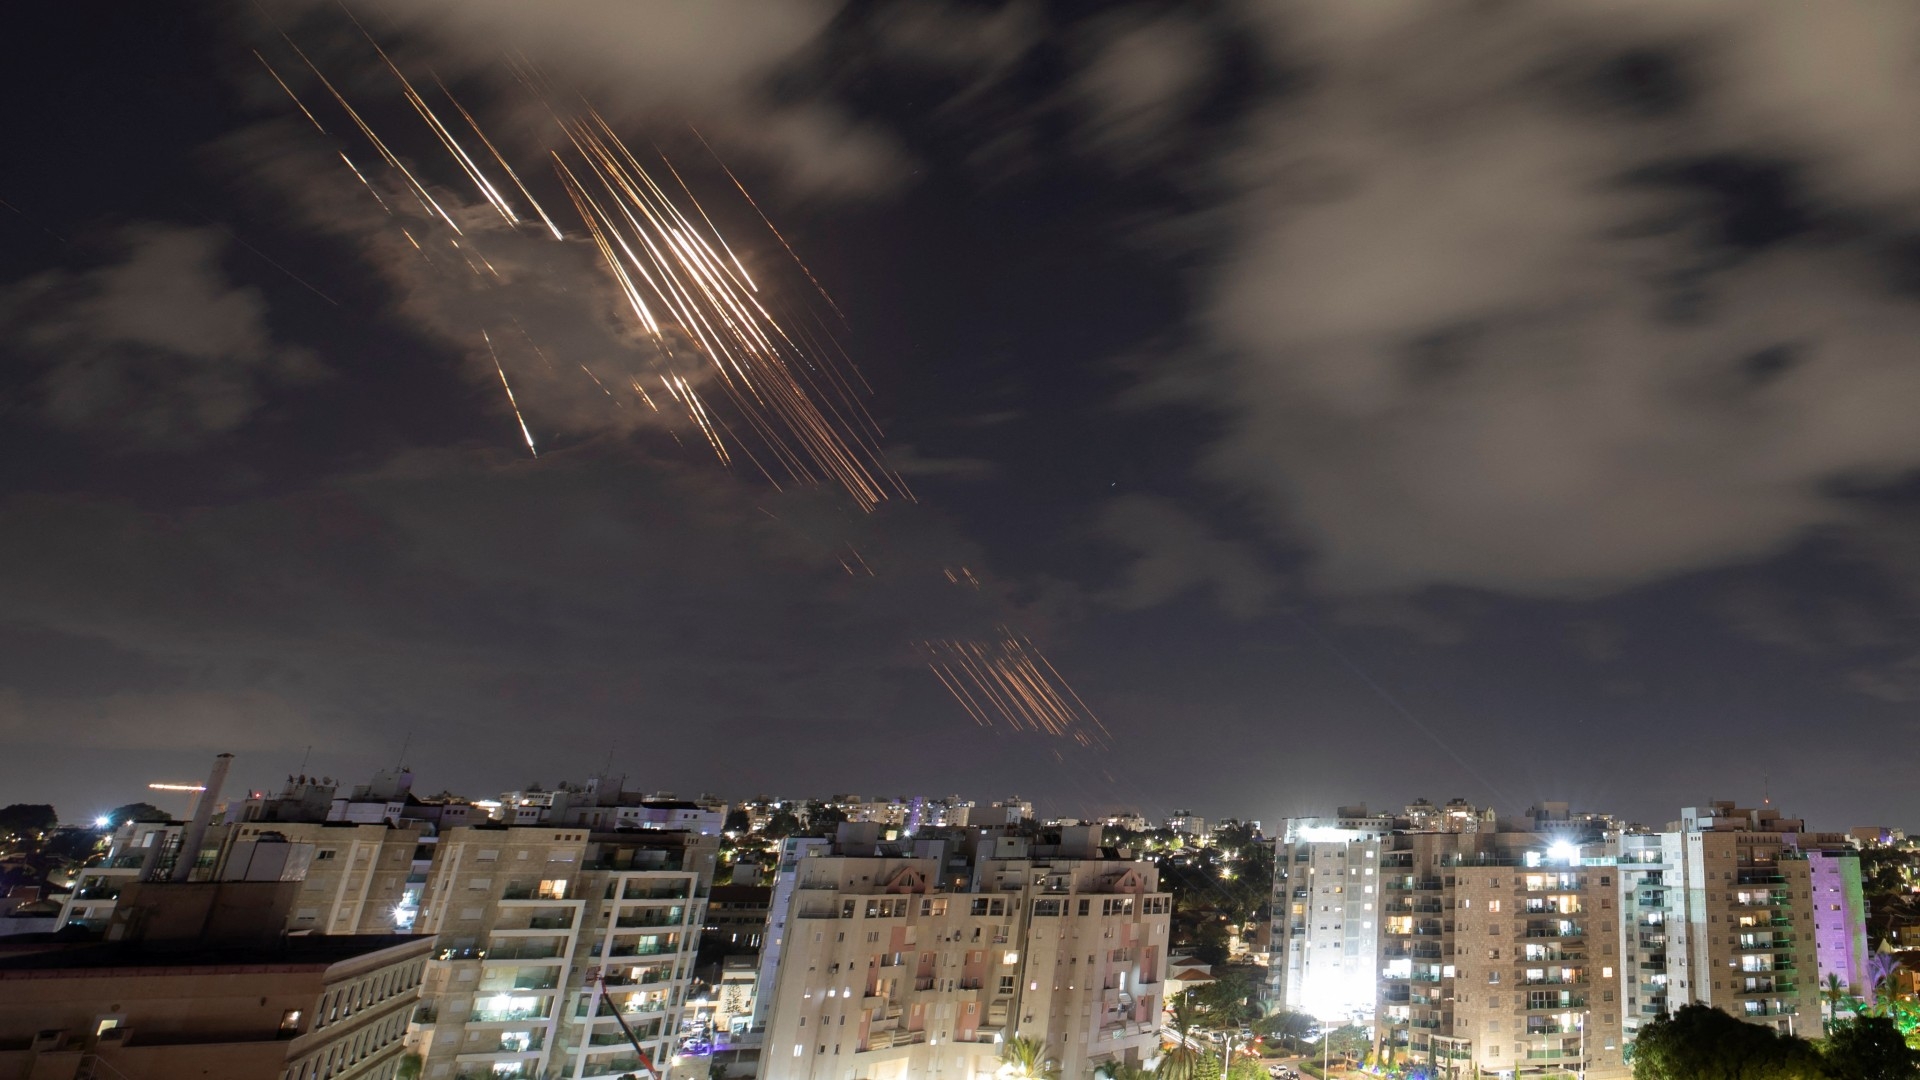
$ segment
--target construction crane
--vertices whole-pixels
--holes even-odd
[[[624,1035],[632,1046],[651,1080],[664,1080],[661,1073],[656,1069],[650,1056],[626,1022],[619,1007],[612,1003],[607,991],[604,967],[598,973],[596,979],[600,994],[600,1001],[612,1007],[612,1014]]]

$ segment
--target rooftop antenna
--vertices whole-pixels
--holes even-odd
[[[302,759],[297,772],[301,774],[305,774],[309,758],[313,747],[310,743],[305,749]]]
[[[406,758],[411,742],[412,732],[410,729],[403,740],[403,744],[400,751],[397,768],[403,771],[406,769]]]

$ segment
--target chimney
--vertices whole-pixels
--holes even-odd
[[[222,753],[215,758],[192,818],[186,829],[169,880],[175,884],[188,881],[197,860],[209,826],[211,817],[233,758],[230,753]]]

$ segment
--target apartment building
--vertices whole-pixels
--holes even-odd
[[[1063,1076],[1084,1076],[1100,1061],[1143,1061],[1157,1054],[1171,897],[1159,890],[1156,867],[1100,848],[1100,826],[1071,827],[1037,841],[993,831],[960,830],[885,843],[875,825],[848,824],[833,843],[784,850],[773,909],[785,922],[769,926],[769,951],[778,958],[760,986],[760,1013],[765,1017],[761,1076],[767,1080],[903,1080],[907,1077],[985,1078],[997,1073],[999,1045],[1013,1035],[1040,1040]]]
[[[596,831],[579,826],[491,824],[448,829],[441,834],[417,925],[435,941],[410,1042],[422,1056],[426,1080],[500,1080],[618,1076],[645,1070],[642,1056],[664,1070],[677,1044],[716,855],[716,840],[699,834],[658,830]]]
[[[1628,1075],[1622,1051],[1617,863],[1609,838],[1579,833],[1539,833],[1524,826],[1498,825],[1469,832],[1395,833],[1379,841],[1382,919],[1376,1037],[1381,1055],[1459,1074],[1474,1072],[1522,1076],[1576,1072],[1597,1080]]]
[[[1808,860],[1815,943],[1817,985],[1823,988],[1833,976],[1851,993],[1871,1002],[1874,994],[1869,967],[1870,952],[1866,930],[1866,908],[1858,850],[1849,844],[1835,845],[1828,840],[1815,847],[1803,837],[1800,847]]]
[[[1368,815],[1364,806],[1343,808],[1337,816],[1288,819],[1276,844],[1269,971],[1270,1000],[1288,1011],[1305,1012],[1327,1022],[1371,1021],[1375,1006],[1381,913],[1379,861],[1381,839],[1392,830],[1393,819]]]
[[[392,1080],[400,1065],[429,941],[394,935],[286,935],[283,930],[300,885],[291,881],[169,883],[148,881],[128,883],[103,942],[42,944],[0,950],[0,1074],[41,1077],[133,1077],[174,1080],[212,1076],[278,1077],[282,1080]]]
[[[1622,930],[1640,976],[1628,989],[1636,1027],[1652,1016],[1691,1003],[1705,1003],[1752,1022],[1803,1033],[1817,1029],[1820,1013],[1819,983],[1830,969],[1851,986],[1865,983],[1864,902],[1860,899],[1858,867],[1844,834],[1808,833],[1802,820],[1784,817],[1776,808],[1748,809],[1724,801],[1701,807],[1688,807],[1664,832],[1622,837],[1622,867],[1631,871],[1631,924]]]
[[[287,930],[335,934],[382,934],[405,930],[394,914],[405,898],[410,878],[416,874],[427,826],[416,821],[400,826],[321,821],[236,822],[210,825],[204,834],[201,855],[186,877],[192,881],[298,881],[301,891],[288,914]],[[106,858],[78,872],[62,912],[60,925],[76,925],[99,931],[109,926],[119,894],[131,882],[168,877],[177,862],[187,824],[167,822],[128,822],[112,833]]]

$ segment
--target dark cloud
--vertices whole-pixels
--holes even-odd
[[[1836,481],[1891,477],[1920,465],[1920,435],[1895,403],[1920,395],[1920,369],[1899,359],[1920,315],[1881,272],[1874,243],[1806,234],[1808,216],[1904,215],[1920,208],[1897,165],[1920,149],[1895,102],[1920,102],[1905,45],[1915,37],[1912,13],[1857,7],[1817,20],[1790,5],[1560,6],[1520,10],[1457,6],[1304,4],[1269,9],[1273,61],[1307,72],[1300,89],[1275,96],[1215,162],[1240,194],[1203,323],[1226,362],[1222,375],[1167,379],[1232,418],[1207,467],[1213,479],[1261,497],[1278,536],[1315,553],[1313,580],[1336,591],[1398,590],[1443,583],[1540,596],[1585,596],[1777,553],[1812,529],[1854,519]],[[1542,91],[1541,77],[1586,55],[1646,103],[1609,115]],[[1795,80],[1780,74],[1814,62],[1845,77]],[[1294,180],[1306,170],[1333,179],[1306,192]]]
[[[119,435],[142,443],[180,445],[236,429],[255,414],[268,387],[308,382],[323,374],[324,367],[308,351],[276,342],[268,324],[266,304],[258,289],[233,283],[220,266],[227,240],[216,230],[144,223],[122,229],[113,241],[115,260],[81,272],[48,271],[0,289],[0,330],[42,370],[37,385],[41,417],[57,426]]]
[[[1132,557],[1121,582],[1105,595],[1105,601],[1125,611],[1156,607],[1193,590],[1207,590],[1222,609],[1243,620],[1264,612],[1280,585],[1277,577],[1251,549],[1219,536],[1170,500],[1133,494],[1108,502],[1102,512],[1098,528],[1106,540],[1128,551]]]
[[[805,0],[769,5],[719,6],[688,0],[631,5],[613,0],[563,0],[531,6],[508,0],[402,0],[383,5],[371,29],[392,39],[404,35],[406,44],[447,72],[479,79],[502,90],[502,127],[539,148],[548,143],[552,119],[545,103],[521,90],[507,64],[507,54],[534,68],[556,101],[584,94],[608,115],[627,124],[696,124],[722,148],[779,173],[789,190],[831,195],[868,194],[896,186],[907,171],[897,143],[857,120],[816,89],[800,92],[779,77],[808,62],[841,5],[833,0]],[[276,0],[269,9],[277,20],[311,16],[307,26],[317,36],[338,40],[343,17],[335,5],[309,0]]]
[[[662,775],[681,769],[706,775],[725,740],[793,739],[783,767],[811,767],[810,734],[869,727],[968,725],[963,714],[942,709],[910,643],[918,638],[986,636],[1010,611],[998,592],[954,588],[939,573],[941,565],[986,565],[981,553],[924,510],[857,515],[824,494],[774,492],[731,480],[719,469],[604,451],[507,464],[493,454],[424,453],[300,494],[195,511],[154,513],[87,497],[14,497],[0,515],[0,607],[22,634],[47,635],[53,654],[13,653],[58,678],[6,671],[0,730],[11,743],[285,754],[320,741],[336,756],[363,753],[413,729],[445,775],[492,774],[503,748],[532,735],[555,747],[616,745],[645,754]],[[0,781],[15,791],[48,766],[16,755]],[[110,694],[93,693],[103,670],[128,680]],[[877,576],[846,571],[850,544]],[[103,653],[116,658],[103,667],[80,661]],[[833,756],[837,740],[822,737],[818,753]]]

